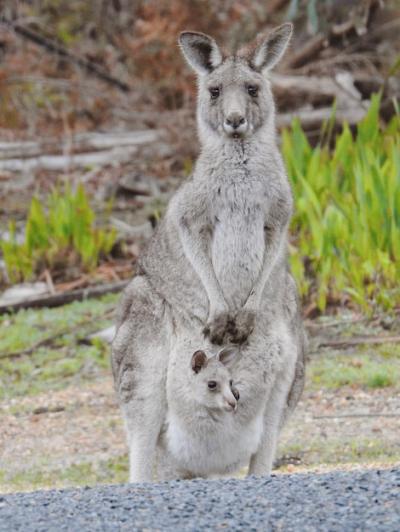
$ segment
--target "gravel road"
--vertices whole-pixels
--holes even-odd
[[[344,472],[334,472],[326,474],[306,474],[284,475],[261,478],[214,480],[175,481],[167,483],[155,484],[102,486],[91,488],[44,491],[0,496],[0,532],[29,531],[91,531],[126,530],[195,531],[225,529],[229,530],[294,531],[366,531],[383,532],[400,530],[400,469]]]

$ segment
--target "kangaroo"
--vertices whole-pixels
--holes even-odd
[[[197,350],[190,359],[187,351],[188,345],[181,346],[171,352],[167,381],[167,410],[166,421],[158,440],[159,455],[158,466],[158,479],[206,477],[213,474],[223,474],[235,470],[249,462],[251,451],[250,442],[255,452],[258,443],[256,431],[250,429],[244,437],[238,432],[241,428],[235,421],[240,394],[233,381],[229,366],[237,354],[237,350],[231,347],[225,348],[208,357],[204,350]]]
[[[253,43],[231,55],[225,54],[211,37],[197,32],[182,32],[179,41],[184,57],[198,76],[197,120],[201,151],[191,177],[185,181],[170,201],[165,216],[140,259],[138,273],[126,289],[119,305],[116,336],[113,342],[112,368],[127,433],[130,456],[130,481],[147,481],[152,479],[157,443],[167,415],[166,387],[170,354],[182,337],[197,339],[200,332],[211,345],[241,344],[241,355],[235,367],[233,377],[238,383],[241,399],[237,419],[243,425],[262,418],[262,430],[258,446],[250,457],[249,474],[268,474],[271,470],[279,430],[298,400],[303,389],[305,338],[301,321],[296,286],[287,266],[287,234],[293,203],[290,187],[276,142],[275,109],[268,74],[281,58],[291,37],[292,24],[284,24],[267,35],[261,35]]]

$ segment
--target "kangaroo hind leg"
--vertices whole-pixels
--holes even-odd
[[[166,379],[171,330],[171,319],[168,305],[152,290],[145,278],[137,276],[129,286],[123,297],[120,307],[120,317],[112,351],[112,364],[115,383],[124,420],[129,448],[130,474],[130,482],[152,481],[155,463],[157,442],[166,414]]]

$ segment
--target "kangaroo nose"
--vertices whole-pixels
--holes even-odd
[[[238,113],[231,113],[226,119],[226,124],[230,126],[234,129],[236,129],[240,126],[246,122],[245,118]]]

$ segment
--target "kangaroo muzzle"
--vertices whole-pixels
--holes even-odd
[[[230,136],[235,137],[240,137],[244,135],[247,131],[248,127],[248,123],[245,117],[241,113],[237,112],[231,112],[225,119],[223,126],[225,133]]]

